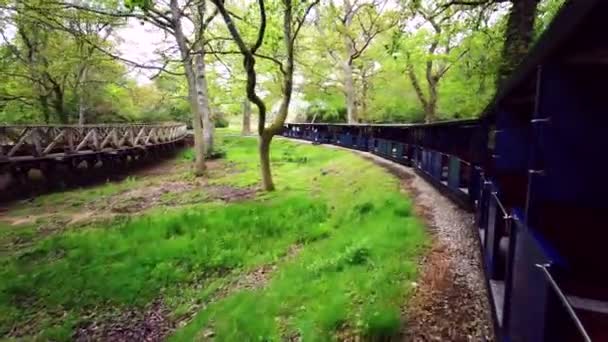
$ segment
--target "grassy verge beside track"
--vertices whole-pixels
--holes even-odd
[[[233,201],[228,197],[204,195],[222,189],[250,189],[258,183],[256,139],[224,136],[222,147],[227,153],[226,158],[205,182],[204,187],[162,194],[153,207],[134,214],[122,215],[106,220],[71,226],[42,236],[31,237],[32,243],[7,245],[0,258],[0,335],[10,337],[27,336],[41,339],[70,340],[78,329],[94,321],[99,327],[126,310],[144,310],[153,303],[161,302],[172,332],[168,339],[179,341],[213,338],[218,341],[279,340],[298,336],[307,341],[345,338],[352,335],[383,336],[396,332],[402,323],[400,310],[417,275],[417,262],[427,241],[422,224],[413,215],[410,202],[401,191],[398,180],[379,167],[350,153],[280,140],[273,141],[272,155],[273,169],[278,190],[272,193],[257,192],[252,196]],[[101,202],[113,195],[158,183],[190,178],[187,172],[163,175],[160,179],[135,179],[123,189],[121,183],[100,186],[96,190]],[[0,242],[9,239],[20,229],[36,235],[46,216],[37,221],[14,225],[0,222]],[[81,190],[51,195],[55,201],[68,201],[83,197]],[[21,205],[16,211],[28,210]]]

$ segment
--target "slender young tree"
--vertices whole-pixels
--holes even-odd
[[[243,57],[243,65],[247,75],[246,88],[247,97],[258,108],[258,120],[259,152],[261,168],[262,187],[267,191],[273,191],[275,187],[272,178],[270,163],[270,145],[274,136],[282,131],[284,123],[287,117],[292,96],[293,86],[295,47],[296,40],[309,12],[320,0],[316,0],[302,8],[293,5],[292,0],[281,0],[280,10],[282,15],[283,53],[283,60],[268,56],[260,55],[259,50],[263,43],[266,35],[267,17],[265,0],[257,0],[260,21],[258,27],[256,41],[251,45],[247,44],[233,19],[234,15],[225,7],[225,3],[221,0],[212,0],[218,9],[234,41]],[[267,106],[258,94],[256,89],[257,81],[256,58],[264,58],[272,60],[278,67],[282,76],[282,96],[278,113],[268,127],[266,126]]]

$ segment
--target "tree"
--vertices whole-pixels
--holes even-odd
[[[61,49],[62,39],[47,30],[43,23],[35,19],[35,12],[29,9],[27,4],[17,4],[12,11],[8,12],[7,18],[2,18],[10,23],[16,32],[16,38],[11,40],[6,35],[3,30],[3,37],[10,52],[10,57],[15,63],[2,71],[5,76],[27,80],[31,87],[30,96],[38,101],[38,106],[41,110],[44,122],[51,122],[53,114],[60,123],[68,123],[68,117],[64,107],[64,95],[67,77],[65,73],[55,71],[57,62],[48,58],[52,54]],[[4,98],[9,100],[13,97],[5,95]]]
[[[293,5],[292,0],[282,0],[279,12],[282,14],[283,54],[283,60],[279,60],[277,57],[261,55],[258,51],[264,42],[266,35],[267,17],[265,0],[257,0],[260,20],[255,41],[252,45],[248,46],[234,21],[233,16],[227,9],[222,0],[212,0],[218,9],[234,41],[243,57],[243,65],[247,75],[246,92],[248,99],[255,104],[258,110],[258,118],[259,150],[263,188],[267,191],[275,190],[270,167],[270,145],[274,136],[282,131],[285,120],[288,114],[293,88],[294,61],[296,40],[309,12],[319,2],[317,0],[301,8]],[[279,110],[270,126],[266,127],[267,106],[258,94],[256,89],[257,81],[256,58],[268,58],[276,64],[282,75],[282,97]]]
[[[467,19],[451,8],[446,8],[436,2],[426,1],[422,1],[415,3],[410,3],[408,7],[408,18],[418,19],[422,20],[423,29],[418,31],[413,41],[415,46],[411,44],[404,49],[406,64],[406,73],[424,110],[426,123],[436,121],[437,117],[438,95],[439,85],[441,81],[454,64],[466,54],[467,50],[454,51],[460,42],[458,35],[466,32],[463,28],[463,24]],[[424,60],[424,87],[418,76],[412,52],[422,46],[428,46],[421,59]],[[401,33],[407,35],[407,26],[402,25]]]
[[[205,74],[205,33],[208,26],[215,16],[212,12],[207,18],[205,0],[191,1],[184,2],[176,0],[171,0],[167,2],[147,0],[123,0],[129,11],[120,10],[112,11],[106,10],[110,6],[116,6],[112,1],[109,5],[104,1],[86,5],[69,2],[61,3],[64,7],[104,16],[116,18],[134,18],[159,28],[174,39],[179,55],[176,61],[172,56],[161,52],[164,62],[162,66],[149,66],[127,60],[94,44],[96,48],[115,59],[140,68],[156,69],[160,72],[175,74],[180,75],[167,66],[173,62],[178,62],[185,76],[188,87],[188,97],[192,114],[192,125],[194,130],[195,156],[194,171],[197,176],[205,173],[205,155],[213,149],[213,127],[209,105],[209,98]],[[190,39],[184,28],[184,21],[189,21],[194,27],[194,39]]]
[[[507,20],[507,24],[504,36],[504,43],[502,53],[502,58],[498,74],[497,82],[499,85],[510,76],[517,66],[527,54],[530,46],[533,42],[535,21],[538,5],[541,0],[512,0],[512,6]]]
[[[200,0],[198,3],[194,2],[195,10],[195,33],[193,45],[196,53],[194,62],[196,69],[196,88],[198,100],[198,109],[200,113],[203,132],[202,131],[203,141],[203,154],[207,156],[211,154],[213,149],[213,137],[214,125],[212,121],[208,87],[205,68],[206,68],[205,57],[206,51],[205,47],[206,43],[205,34],[209,25],[217,14],[217,11],[212,12],[208,17],[207,15],[206,0]]]
[[[510,2],[511,4],[504,33],[504,42],[501,55],[501,60],[496,82],[499,85],[510,76],[513,71],[526,55],[534,39],[535,20],[537,16],[539,3],[543,0],[452,0],[443,6],[448,7],[453,5],[470,6],[490,6],[506,2]],[[548,2],[561,2],[561,0],[548,0]]]
[[[317,27],[321,36],[328,37],[329,33],[324,26],[328,26],[330,31],[338,33],[340,43],[330,39],[326,41],[325,46],[327,52],[335,62],[340,65],[342,77],[342,89],[344,93],[347,116],[347,122],[352,123],[359,121],[357,110],[357,91],[355,83],[355,68],[354,64],[370,46],[375,38],[383,32],[388,30],[396,24],[395,16],[390,12],[385,10],[388,0],[358,1],[345,0],[338,6],[331,0],[327,9],[327,18],[317,18]],[[341,48],[335,48],[341,44]]]
[[[0,68],[4,81],[14,79],[14,86],[4,88],[4,95],[0,101],[5,102],[5,107],[10,102],[19,101],[34,110],[42,112],[42,121],[68,123],[74,120],[74,113],[71,99],[76,99],[79,104],[79,115],[83,119],[85,90],[91,88],[99,88],[99,86],[116,80],[116,66],[109,63],[107,58],[90,47],[85,41],[93,41],[105,45],[108,33],[103,34],[100,32],[111,28],[114,23],[95,16],[82,16],[66,10],[60,6],[36,0],[8,2],[0,6],[0,32],[4,41],[6,56],[5,63]],[[106,76],[99,77],[102,69],[105,69]],[[98,76],[93,79],[89,80],[89,76]],[[11,38],[10,32],[16,33]]]
[[[199,176],[205,173],[205,150],[203,137],[202,124],[202,114],[203,110],[201,105],[205,103],[199,97],[204,95],[201,89],[197,89],[197,76],[194,69],[193,64],[192,54],[182,27],[183,10],[179,5],[177,0],[170,0],[170,9],[171,17],[169,18],[167,26],[161,25],[167,31],[172,32],[178,46],[181,59],[186,76],[188,87],[188,96],[192,112],[192,119],[195,141],[195,165],[194,163],[195,174]]]
[[[83,19],[81,15],[78,15],[68,23],[75,36],[79,54],[81,57],[78,68],[76,81],[74,85],[74,93],[77,98],[78,106],[78,124],[83,125],[86,121],[87,96],[88,82],[90,70],[95,65],[95,57],[99,54],[95,47],[87,43],[89,39],[94,40],[98,36],[101,44],[105,43],[112,32],[112,28],[108,22],[99,22]]]

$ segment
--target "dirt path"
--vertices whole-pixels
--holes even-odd
[[[112,187],[127,183],[123,190],[111,194],[84,198],[78,194],[79,188],[74,191],[66,191],[60,199],[52,203],[36,204],[33,199],[29,199],[0,205],[0,223],[5,223],[12,226],[30,225],[35,224],[48,226],[52,224],[61,228],[68,226],[89,224],[98,221],[106,221],[118,215],[132,215],[142,213],[148,209],[160,206],[174,206],[213,201],[235,202],[252,198],[257,194],[258,189],[254,187],[243,188],[217,184],[211,184],[211,180],[217,176],[222,177],[225,173],[234,172],[231,165],[223,161],[213,160],[207,163],[208,177],[198,178],[187,177],[189,165],[176,159],[168,159],[156,165],[135,171],[131,176],[131,180],[125,180],[109,183]],[[101,184],[96,187],[101,188],[109,185]],[[51,227],[47,230],[57,230]]]

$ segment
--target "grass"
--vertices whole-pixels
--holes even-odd
[[[211,302],[185,327],[176,331],[169,339],[175,341],[193,341],[211,329],[217,341],[252,340],[276,340],[298,334],[306,341],[330,340],[345,331],[368,337],[390,336],[402,325],[400,309],[417,274],[417,261],[428,239],[421,224],[411,213],[411,203],[399,190],[398,181],[380,168],[350,153],[275,139],[272,149],[273,171],[278,190],[241,203],[213,202],[181,207],[153,209],[140,216],[64,231],[36,241],[33,247],[0,257],[0,336],[14,329],[26,336],[42,340],[68,340],[83,316],[91,314],[102,317],[130,307],[143,307],[160,297],[171,310],[173,320],[189,314],[194,304],[210,301],[216,291],[247,272],[271,263],[278,265],[265,286],[256,290],[242,290]],[[224,137],[222,144],[231,167],[229,173],[210,179],[211,183],[237,186],[252,186],[258,183],[256,140],[251,138]],[[289,258],[285,255],[297,244],[299,252]]]

